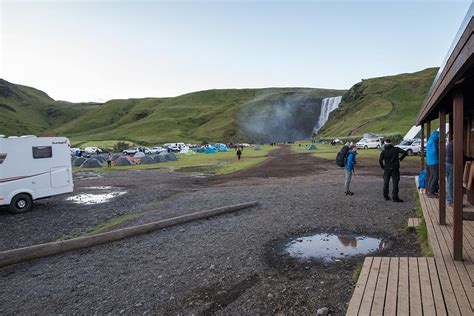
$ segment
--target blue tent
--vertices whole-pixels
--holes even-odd
[[[313,143],[314,144],[309,145],[307,148],[307,150],[317,150],[317,146]]]
[[[206,146],[205,153],[206,154],[216,154],[217,152],[217,150],[213,147],[208,146],[207,148]]]
[[[220,144],[220,146],[216,148],[220,151],[223,152],[227,152],[229,151],[227,146],[223,144]]]

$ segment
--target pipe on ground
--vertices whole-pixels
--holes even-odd
[[[20,248],[0,252],[0,267],[3,267],[34,259],[45,257],[69,251],[106,243],[122,239],[147,233],[157,230],[211,217],[233,212],[258,205],[258,201],[257,201],[222,207],[206,211],[197,212],[172,218],[136,226],[129,227],[108,232],[97,234],[91,236],[81,237],[68,240],[46,243]]]

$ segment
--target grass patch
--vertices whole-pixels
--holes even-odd
[[[421,220],[419,225],[416,229],[416,232],[420,240],[422,251],[423,256],[429,257],[433,257],[433,252],[429,244],[428,233],[426,223],[423,215],[423,211],[420,202],[418,193],[416,193],[415,202],[415,208],[417,216],[422,219]]]
[[[80,237],[84,237],[93,235],[109,231],[118,226],[123,224],[127,222],[138,218],[143,215],[139,213],[128,213],[123,215],[113,218],[105,222],[94,227],[89,228],[84,231],[75,233],[68,234],[61,237],[57,240],[67,240]]]
[[[106,172],[114,171],[133,170],[160,169],[169,169],[184,173],[197,172],[202,172],[214,174],[227,174],[251,168],[265,161],[268,157],[270,151],[278,148],[277,146],[263,145],[258,151],[253,148],[244,148],[242,155],[242,159],[239,161],[233,148],[227,152],[221,152],[214,154],[177,155],[179,160],[147,165],[113,166],[110,168],[105,167],[92,169],[86,168],[73,167],[73,172],[83,171]]]
[[[353,273],[353,278],[354,282],[357,282],[360,276],[362,270],[363,264],[364,263],[359,263],[355,269]]]

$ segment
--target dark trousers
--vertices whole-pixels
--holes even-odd
[[[384,182],[383,193],[384,197],[388,198],[389,196],[389,187],[390,179],[392,179],[392,196],[394,199],[398,199],[400,175],[399,169],[391,169],[385,168],[384,173]]]
[[[427,186],[429,195],[430,194],[434,194],[438,192],[439,190],[439,182],[438,184],[439,178],[439,165],[438,164],[434,165],[428,165],[430,176],[428,180],[428,186]]]

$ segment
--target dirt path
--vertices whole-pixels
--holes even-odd
[[[381,238],[388,246],[374,254],[389,256],[415,256],[421,253],[415,236],[403,232],[407,219],[414,216],[413,202],[414,182],[412,178],[401,178],[400,193],[406,203],[387,203],[381,198],[381,177],[363,173],[353,179],[353,197],[343,195],[343,173],[332,161],[292,152],[287,145],[272,152],[270,159],[255,168],[224,176],[215,176],[201,179],[194,176],[148,170],[108,173],[101,177],[77,181],[80,190],[98,186],[126,186],[128,194],[99,206],[72,205],[58,199],[44,204],[36,213],[13,218],[6,215],[0,218],[8,232],[1,238],[18,238],[46,230],[53,232],[60,229],[63,222],[80,225],[86,218],[130,211],[137,212],[150,208],[139,221],[147,222],[211,208],[254,200],[261,201],[258,207],[206,220],[199,221],[120,241],[80,250],[0,269],[0,314],[76,314],[245,315],[256,314],[315,315],[318,308],[328,307],[333,315],[344,315],[354,286],[353,272],[364,256],[358,256],[331,263],[290,258],[283,247],[290,238],[324,232],[344,236],[369,236]],[[20,229],[15,229],[15,223],[21,223]]]

